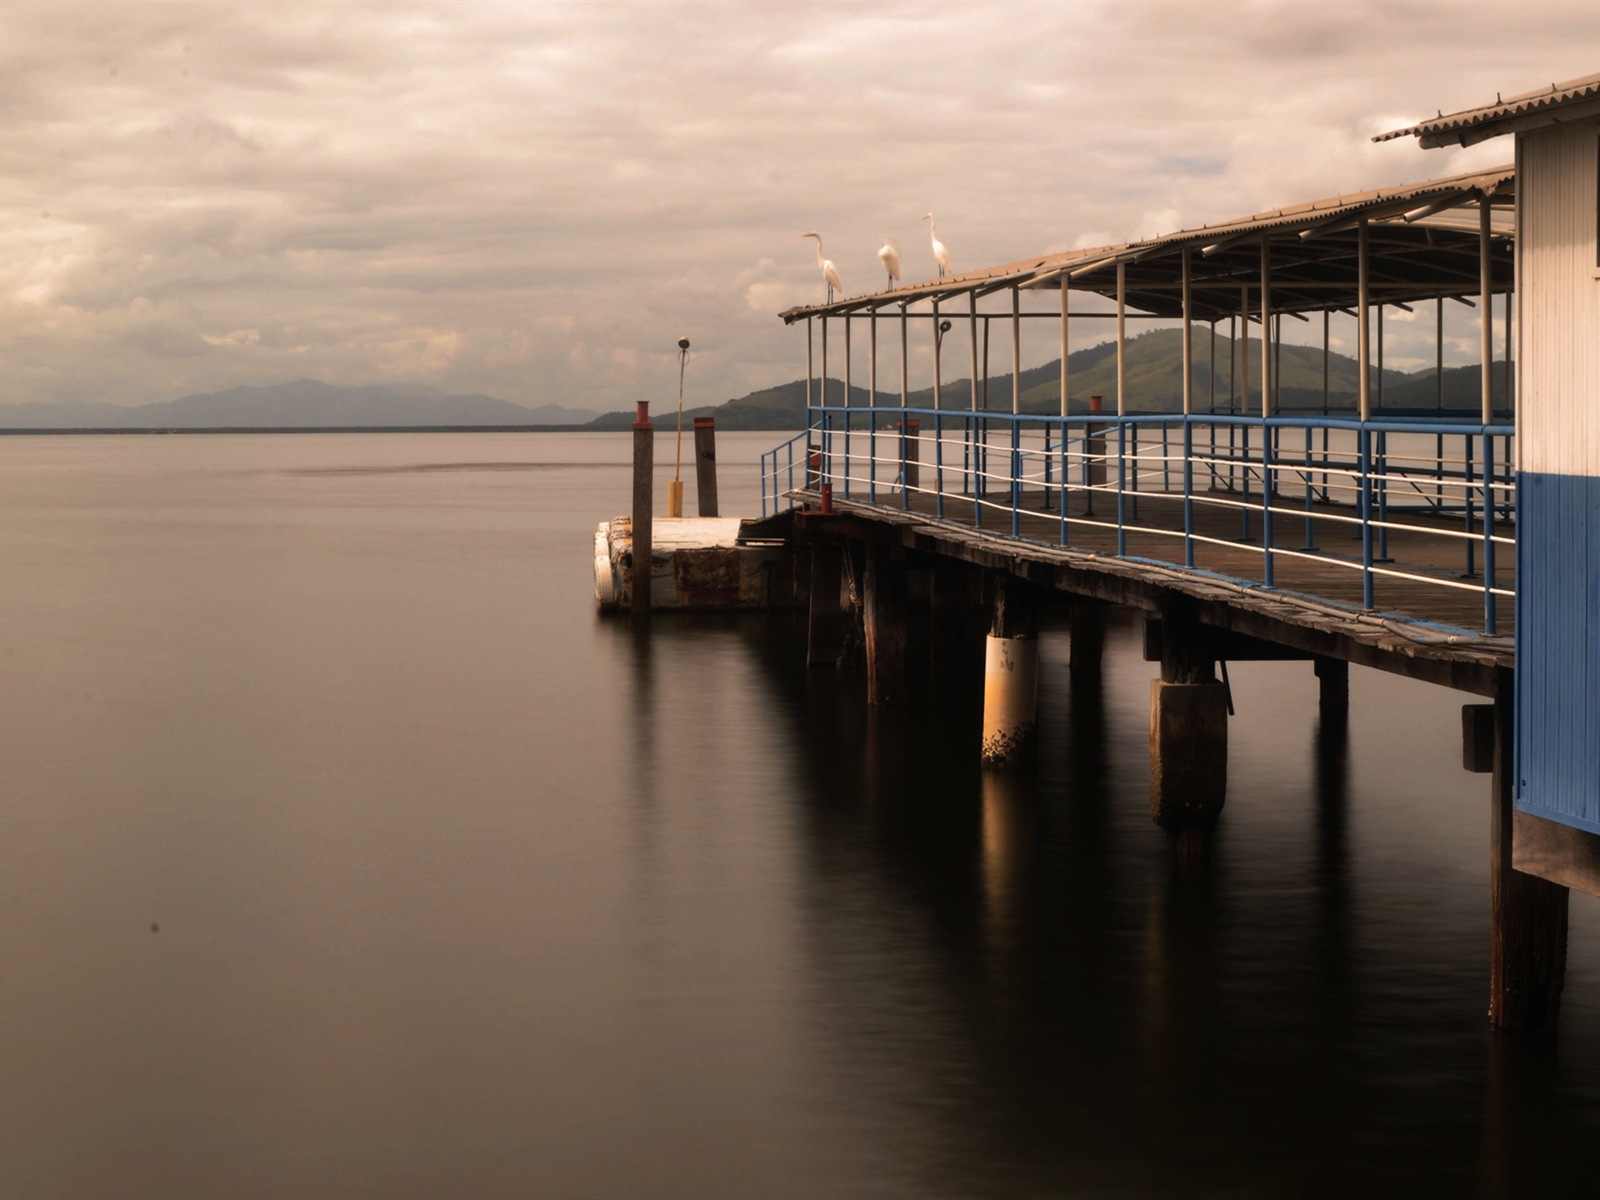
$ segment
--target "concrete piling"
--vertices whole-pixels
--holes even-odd
[[[1226,797],[1228,692],[1226,685],[1215,679],[1215,632],[1198,620],[1193,602],[1182,596],[1171,596],[1161,606],[1162,634],[1162,677],[1151,681],[1150,723],[1151,817],[1188,849],[1197,846],[1219,817]]]
[[[1038,665],[1037,607],[1029,586],[1018,580],[1001,575],[996,582],[992,624],[986,642],[982,744],[982,761],[989,766],[1005,766],[1017,761],[1030,745],[1036,732]]]

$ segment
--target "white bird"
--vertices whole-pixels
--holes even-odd
[[[930,212],[921,218],[930,222],[930,238],[932,251],[939,268],[938,274],[941,279],[950,271],[950,259],[948,251],[944,244],[937,239],[935,232],[934,215]]]
[[[833,262],[823,256],[822,240],[819,234],[814,232],[808,232],[800,235],[804,238],[815,238],[817,243],[817,260],[827,286],[827,303],[832,304],[835,291],[842,293],[843,287],[841,278]]]
[[[877,253],[887,273],[888,278],[887,289],[892,290],[901,277],[901,270],[899,252],[896,244],[886,237],[882,246]]]

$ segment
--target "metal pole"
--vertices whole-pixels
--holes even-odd
[[[1492,266],[1490,257],[1491,247],[1491,204],[1487,197],[1480,202],[1479,240],[1480,270],[1481,409],[1482,424],[1490,424],[1493,418],[1492,374]]]
[[[844,379],[844,411],[843,418],[844,430],[843,447],[844,470],[843,489],[845,497],[850,496],[851,480],[853,469],[851,451],[851,428],[852,424],[850,412],[852,405],[852,331],[853,323],[850,314],[846,313],[843,318],[844,324],[844,350],[845,354]]]
[[[1013,286],[1011,290],[1012,302],[1013,393],[1012,410],[1014,415],[1020,414],[1021,387],[1020,378],[1020,288]]]
[[[1358,225],[1358,243],[1357,252],[1358,264],[1358,357],[1359,373],[1358,386],[1359,418],[1363,423],[1371,419],[1369,323],[1368,319],[1370,286],[1369,273],[1369,227],[1367,218],[1362,218]]]
[[[1060,336],[1060,417],[1067,418],[1069,409],[1069,291],[1066,285],[1066,276],[1061,279]],[[1067,435],[1063,426],[1063,442]]]
[[[900,304],[900,402],[902,410],[908,406],[908,323],[907,302],[903,300]]]
[[[1263,424],[1261,434],[1262,490],[1262,517],[1263,581],[1268,588],[1274,585],[1272,550],[1272,454],[1273,430],[1266,422],[1270,414],[1273,379],[1273,356],[1267,340],[1271,337],[1270,246],[1268,235],[1262,235],[1260,258],[1261,282],[1261,323],[1263,342],[1261,358],[1262,406]]]
[[[876,434],[878,430],[877,343],[876,333],[877,319],[876,305],[869,308],[869,388],[868,411],[869,435],[869,502],[876,503]]]
[[[1183,380],[1182,385],[1182,410],[1186,420],[1192,413],[1192,379],[1193,365],[1192,342],[1192,289],[1190,248],[1186,246],[1182,251],[1181,263],[1182,311],[1183,344],[1182,349]]]
[[[806,321],[806,345],[807,365],[806,388],[806,403],[808,410],[813,406],[813,380],[814,376],[813,357],[813,319],[808,317]]]
[[[1117,325],[1116,358],[1118,418],[1126,416],[1125,377],[1126,278],[1125,262],[1118,260],[1116,268],[1117,308],[1116,319]]]

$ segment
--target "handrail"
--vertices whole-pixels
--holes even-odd
[[[914,494],[932,498],[930,519],[977,527],[993,537],[1040,542],[1038,499],[1056,519],[1053,544],[1071,547],[1074,528],[1114,532],[1117,557],[1129,558],[1129,539],[1182,542],[1167,565],[1197,572],[1196,548],[1252,546],[1260,557],[1260,578],[1234,580],[1260,589],[1277,587],[1277,561],[1312,559],[1361,572],[1363,607],[1373,609],[1378,580],[1397,580],[1482,593],[1485,633],[1497,633],[1497,600],[1516,595],[1495,575],[1501,553],[1515,547],[1516,495],[1509,464],[1514,425],[1422,417],[1373,420],[1319,413],[1074,414],[1066,416],[938,408],[812,406],[806,431],[762,455],[762,513],[768,515],[768,484],[774,513],[782,500],[833,482],[835,493],[869,505],[909,508]],[[1391,533],[1423,536],[1462,555],[1459,578],[1446,573],[1444,562],[1395,563],[1390,556]],[[1360,555],[1341,554],[1316,544],[1317,531],[1349,528],[1360,541]],[[1239,539],[1223,538],[1214,527],[1218,512],[1233,512],[1239,523]],[[795,445],[804,441],[805,488],[795,487]],[[1140,516],[1140,504],[1181,503],[1181,509]],[[1195,518],[1204,510],[1214,514],[1206,529]],[[1409,443],[1426,436],[1434,449]]]

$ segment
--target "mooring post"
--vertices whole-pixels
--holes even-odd
[[[895,559],[891,547],[876,542],[867,544],[863,586],[863,613],[867,667],[867,697],[869,705],[885,705],[904,699],[906,687],[907,576],[904,560]]]
[[[903,491],[910,492],[918,489],[920,482],[920,420],[910,419],[899,422],[903,435],[904,455],[902,465],[902,483]]]
[[[1105,457],[1106,440],[1104,434],[1105,426],[1097,421],[1084,424],[1084,472],[1085,516],[1094,516],[1095,497],[1106,484],[1107,468]],[[1099,395],[1091,395],[1089,402],[1089,412],[1100,413],[1103,409],[1103,398]]]
[[[632,613],[641,614],[650,612],[650,588],[653,545],[653,465],[654,429],[648,413],[648,401],[636,401],[636,418],[633,424],[633,491],[630,580]]]
[[[711,417],[698,417],[693,419],[694,444],[696,461],[698,513],[700,517],[718,517],[717,475],[715,449],[715,419]]]
[[[843,650],[847,628],[847,616],[841,603],[843,548],[839,542],[828,541],[815,543],[811,556],[807,659],[807,666],[836,666]]]
[[[986,765],[1001,766],[1015,762],[1031,742],[1036,728],[1038,664],[1037,607],[1032,589],[1026,582],[1001,574],[996,579],[991,627],[986,640],[982,745],[982,760]]]
[[[1493,782],[1490,848],[1491,884],[1491,988],[1489,1019],[1493,1028],[1533,1033],[1554,1032],[1558,1018],[1567,952],[1569,888],[1513,869],[1513,828],[1515,789],[1513,765],[1515,683],[1512,671],[1501,670],[1493,707]]]
[[[1150,727],[1151,809],[1153,819],[1177,838],[1181,849],[1197,849],[1220,815],[1226,796],[1228,695],[1226,685],[1215,679],[1216,648],[1213,630],[1199,620],[1193,600],[1174,594],[1161,602],[1162,640],[1162,677],[1151,681]]]

